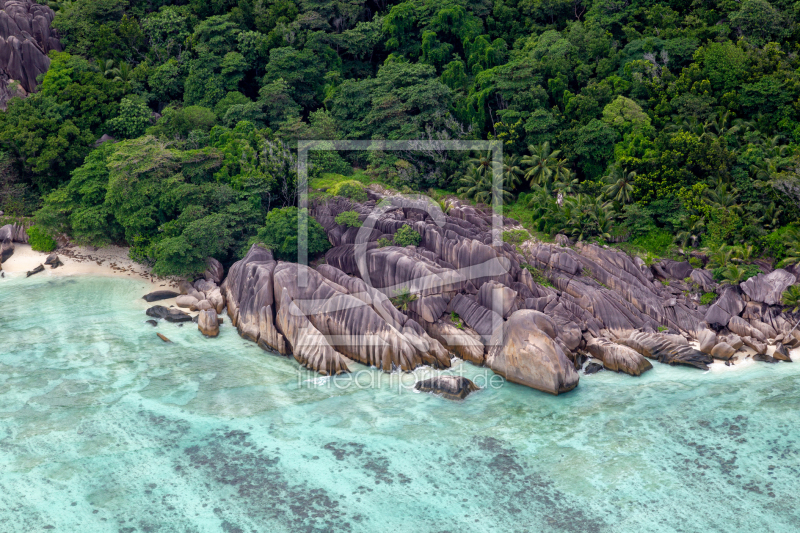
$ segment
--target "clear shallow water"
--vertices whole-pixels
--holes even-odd
[[[163,322],[155,329],[145,323],[144,284],[133,280],[90,277],[56,278],[43,274],[33,278],[0,279],[0,532],[60,531],[107,532],[268,532],[292,531],[417,532],[474,531],[499,532],[719,532],[750,531],[791,532],[800,530],[800,364],[765,365],[705,372],[659,365],[640,378],[606,372],[583,377],[577,390],[556,398],[513,384],[484,389],[461,403],[407,391],[381,373],[356,365],[359,375],[328,380],[299,369],[292,359],[269,354],[241,339],[226,321],[219,339],[204,339],[192,324],[181,327]],[[485,379],[484,369],[463,365],[465,376]],[[174,344],[162,344],[154,332],[164,333]]]

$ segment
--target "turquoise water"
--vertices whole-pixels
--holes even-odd
[[[459,403],[408,391],[390,376],[355,365],[358,375],[325,380],[300,369],[292,359],[272,355],[239,338],[226,320],[218,339],[202,338],[194,325],[144,324],[143,282],[97,277],[56,278],[49,275],[0,281],[0,531],[133,532],[457,532],[717,532],[755,531],[790,532],[800,531],[800,364],[754,364],[748,368],[702,372],[659,365],[640,378],[606,372],[583,377],[577,390],[557,398],[512,384],[486,388]],[[463,364],[464,374],[482,381],[485,370]],[[164,345],[154,332],[162,332],[174,342]]]

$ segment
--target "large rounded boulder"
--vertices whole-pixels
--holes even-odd
[[[539,312],[531,310],[519,310],[512,314],[502,327],[495,331],[486,361],[488,367],[509,381],[556,395],[573,389],[578,385],[579,377],[573,365],[552,337],[539,328],[542,321]]]

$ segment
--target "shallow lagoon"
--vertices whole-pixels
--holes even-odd
[[[716,366],[709,372],[659,365],[640,378],[606,372],[583,377],[577,390],[557,398],[509,383],[487,388],[458,403],[405,389],[414,380],[353,365],[359,374],[326,380],[299,368],[293,359],[267,353],[240,338],[227,320],[218,339],[204,339],[193,325],[145,324],[144,282],[118,278],[54,276],[49,274],[0,280],[0,531],[171,532],[389,531],[394,532],[484,531],[489,532],[669,532],[800,531],[800,364]],[[492,372],[464,364],[460,371],[485,385]],[[174,342],[164,345],[154,332],[162,332]]]

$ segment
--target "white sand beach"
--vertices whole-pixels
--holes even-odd
[[[135,262],[128,257],[128,248],[116,246],[112,246],[96,249],[78,246],[69,246],[57,250],[56,252],[64,265],[55,269],[46,266],[44,271],[35,275],[45,276],[99,275],[121,277],[133,277],[140,278],[149,284],[153,290],[177,286],[178,279],[173,278],[161,278],[153,275],[148,267]],[[5,276],[25,276],[27,272],[44,263],[49,254],[31,250],[30,245],[15,243],[15,252],[7,261],[2,264],[2,270]]]

